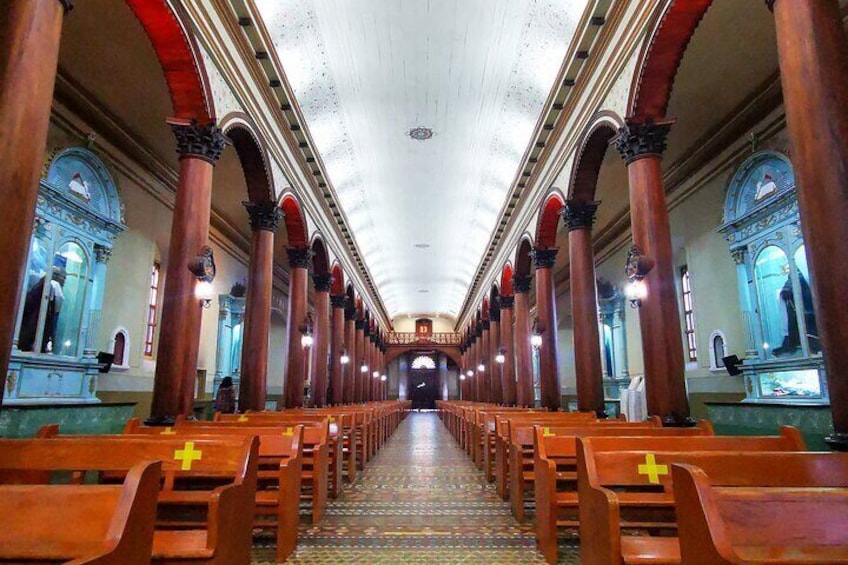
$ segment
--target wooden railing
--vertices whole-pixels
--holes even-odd
[[[411,332],[388,332],[387,337],[387,345],[434,345],[457,346],[461,344],[462,340],[461,334],[455,333],[435,333],[427,335],[421,335]]]

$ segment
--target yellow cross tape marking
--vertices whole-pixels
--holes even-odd
[[[659,475],[669,475],[668,465],[657,465],[655,455],[653,454],[646,454],[646,463],[638,465],[638,474],[648,476],[648,481],[652,484],[660,484]]]
[[[292,436],[293,434],[293,427],[287,427],[285,431],[281,434],[284,436]]]
[[[165,428],[161,433],[160,431],[160,435],[176,435],[176,433],[170,426]]]
[[[335,418],[331,416],[330,418],[329,416],[329,422],[333,423],[334,421],[335,423]]]
[[[543,437],[550,437],[554,436],[553,432],[552,434],[549,427],[544,427],[543,430]]]
[[[250,419],[245,415],[241,415],[237,420],[237,422],[246,422]]]
[[[194,449],[194,442],[186,442],[183,449],[174,451],[174,459],[177,460],[182,461],[181,470],[186,471],[191,470],[192,462],[196,460],[201,460],[202,456],[202,451]]]

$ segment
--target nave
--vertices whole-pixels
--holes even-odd
[[[411,412],[364,472],[338,499],[329,503],[324,520],[317,526],[302,523],[297,551],[287,563],[308,564],[367,563],[372,564],[441,563],[545,563],[536,549],[532,522],[519,523],[511,517],[509,505],[496,496],[494,489],[455,443],[435,412]],[[254,545],[253,564],[260,565],[273,563],[274,545],[260,543]],[[578,563],[577,545],[560,545],[561,563]]]

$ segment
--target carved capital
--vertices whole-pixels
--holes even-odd
[[[201,125],[194,121],[188,123],[180,122],[170,122],[169,124],[175,136],[177,143],[177,152],[181,158],[193,157],[202,159],[214,165],[219,158],[226,144],[226,138],[220,129],[213,123]]]
[[[485,331],[490,329],[490,320],[481,320],[480,325],[481,331]]]
[[[590,202],[574,200],[567,200],[561,212],[565,225],[569,231],[580,230],[591,230],[596,218],[596,212],[601,202],[595,201]]]
[[[774,5],[776,1],[777,0],[765,0],[765,3],[768,9],[773,12],[774,10]]]
[[[97,263],[101,263],[105,264],[109,262],[112,254],[112,248],[97,244],[96,243],[94,247],[95,251],[95,258]]]
[[[362,328],[364,332],[364,335],[370,339],[371,333],[371,328],[369,323],[365,320],[362,320],[363,324]]]
[[[332,308],[337,308],[341,309],[346,307],[347,303],[347,295],[331,295],[330,298]]]
[[[249,216],[250,226],[253,231],[257,231],[261,230],[275,232],[283,215],[280,207],[275,202],[261,202],[257,203],[251,202],[243,202]]]
[[[554,248],[545,249],[535,248],[531,252],[531,257],[535,265],[535,269],[553,268],[555,264],[558,249]]]
[[[490,303],[490,322],[500,322],[501,317],[500,314],[500,297],[495,297]]]
[[[66,13],[70,12],[73,8],[73,0],[59,0],[59,1],[65,9],[65,13]]]
[[[329,292],[332,284],[333,278],[331,274],[313,274],[312,276],[314,288],[316,292]]]
[[[514,276],[513,279],[513,285],[515,293],[529,293],[532,283],[532,276]]]
[[[513,296],[507,296],[501,295],[499,298],[499,302],[500,310],[507,309],[513,309],[515,300]]]
[[[737,248],[730,251],[733,260],[735,264],[739,265],[744,264],[746,256],[747,250],[744,246],[740,248]]]
[[[355,304],[349,303],[346,302],[345,309],[345,321],[356,321],[356,308]]]
[[[482,337],[483,328],[482,323],[478,323],[474,331],[474,335],[476,339]]]
[[[290,268],[301,268],[308,269],[310,260],[311,260],[313,254],[310,248],[287,248],[287,252]]]
[[[619,129],[618,134],[614,141],[618,151],[627,164],[646,156],[655,155],[661,156],[666,148],[667,137],[673,122],[666,121],[658,123],[651,122],[639,123],[629,123]]]
[[[365,328],[365,321],[363,320],[355,320],[355,329],[358,330],[364,330]],[[354,314],[355,316],[355,311]]]

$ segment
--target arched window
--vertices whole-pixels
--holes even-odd
[[[419,370],[423,369],[432,370],[436,369],[435,361],[431,357],[422,355],[417,357],[413,361],[411,369],[415,370]]]
[[[724,333],[720,330],[715,330],[710,337],[710,369],[717,371],[723,369],[724,365],[723,358],[729,355],[727,347],[727,342]]]
[[[125,365],[126,344],[126,334],[122,331],[115,333],[113,351],[114,357],[113,364],[120,366]]]

